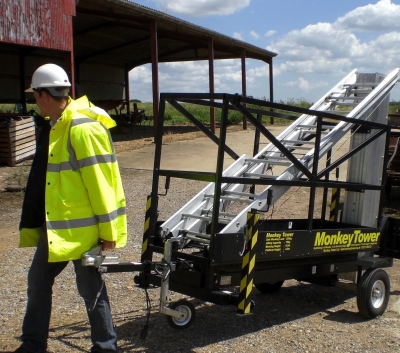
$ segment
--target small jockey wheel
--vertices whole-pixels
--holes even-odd
[[[180,330],[188,328],[193,322],[196,316],[195,309],[192,303],[184,299],[181,299],[176,302],[169,305],[169,308],[181,312],[182,314],[180,318],[176,318],[168,315],[167,318],[168,323],[175,329]]]

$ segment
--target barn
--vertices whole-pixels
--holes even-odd
[[[23,92],[29,86],[32,73],[38,66],[50,62],[60,65],[68,72],[72,84],[71,97],[77,97],[86,94],[92,101],[105,108],[111,108],[130,97],[129,71],[144,64],[151,64],[154,120],[157,124],[159,96],[159,78],[158,71],[159,63],[191,61],[208,61],[209,75],[209,92],[214,93],[214,61],[225,59],[241,59],[242,77],[242,94],[246,96],[246,58],[259,60],[268,65],[269,92],[261,93],[273,101],[273,86],[272,61],[276,54],[235,39],[126,0],[8,0],[0,2],[0,104],[8,103],[15,104],[20,115],[27,115],[26,103],[32,100],[31,94]],[[212,111],[209,122],[213,123]]]

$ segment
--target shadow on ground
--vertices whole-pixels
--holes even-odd
[[[304,318],[317,314],[330,325],[341,323],[348,325],[364,322],[366,320],[357,312],[339,308],[334,308],[355,297],[355,293],[335,288],[329,288],[303,283],[281,288],[279,292],[271,295],[262,294],[254,290],[251,297],[255,302],[255,306],[251,314],[245,315],[239,315],[234,306],[222,306],[206,304],[196,298],[190,300],[196,308],[196,318],[192,325],[186,329],[178,331],[169,326],[165,316],[158,312],[158,302],[154,302],[150,317],[148,333],[145,340],[140,339],[140,334],[146,323],[146,310],[129,311],[114,315],[114,321],[117,328],[119,340],[119,352],[126,352],[139,351],[144,352],[158,352],[162,348],[163,353],[193,352],[197,348],[229,340],[234,340],[251,333],[259,334],[263,330],[262,334],[268,335],[268,330],[278,325],[297,327],[295,321]],[[82,334],[89,335],[89,329],[86,321],[82,321],[67,326],[51,328],[51,338],[64,344],[77,352],[85,352],[81,347]]]

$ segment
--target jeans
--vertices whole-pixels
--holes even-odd
[[[52,300],[52,286],[57,275],[61,273],[69,261],[52,263],[48,262],[48,248],[46,232],[47,231],[43,230],[28,274],[28,301],[22,329],[22,346],[33,353],[46,353],[51,312]],[[117,341],[116,332],[113,324],[109,302],[105,285],[103,288],[94,309],[90,311],[92,305],[102,285],[102,279],[100,274],[95,267],[87,267],[82,265],[80,259],[73,261],[76,277],[76,282],[79,294],[83,298],[86,308],[91,328],[91,335],[92,345],[91,352],[117,352]]]

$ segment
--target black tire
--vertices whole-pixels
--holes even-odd
[[[277,292],[282,286],[284,282],[285,281],[276,281],[278,282],[270,283],[261,283],[255,284],[256,289],[260,292],[266,294],[271,294]]]
[[[369,269],[362,276],[357,289],[357,304],[359,312],[366,318],[372,319],[383,314],[387,307],[390,295],[390,280],[388,275],[383,269]]]
[[[169,308],[179,311],[183,314],[181,318],[176,318],[168,315],[167,318],[168,323],[175,329],[180,330],[188,328],[192,324],[195,319],[196,313],[193,304],[186,300],[182,299],[178,301],[169,305]]]

